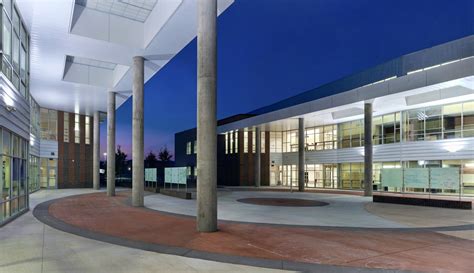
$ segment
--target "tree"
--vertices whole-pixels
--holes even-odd
[[[126,167],[126,162],[127,154],[126,154],[121,150],[121,146],[119,145],[118,145],[115,159],[116,163],[116,173],[117,175],[121,175],[125,170],[127,166]]]
[[[169,162],[173,156],[172,155],[167,149],[167,147],[165,147],[161,149],[158,156],[160,161],[165,162]]]
[[[158,162],[158,160],[155,154],[151,151],[150,151],[146,157],[145,160],[145,167],[154,167],[156,162]]]

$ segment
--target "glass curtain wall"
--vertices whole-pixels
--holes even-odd
[[[9,218],[27,209],[28,190],[27,175],[28,153],[28,141],[18,136],[3,128],[0,128],[0,157],[1,161],[0,172],[0,224]]]
[[[13,5],[12,0],[2,0],[0,4],[2,8],[0,13],[2,25],[2,37],[1,70],[4,75],[11,81],[17,92],[27,99],[29,99],[29,35],[17,9],[15,5]]]

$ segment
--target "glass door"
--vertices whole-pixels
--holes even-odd
[[[56,170],[57,160],[55,159],[50,159],[48,163],[48,184],[49,188],[57,188],[56,181]]]
[[[57,188],[56,174],[57,172],[57,159],[41,158],[40,161],[40,180],[41,188]]]

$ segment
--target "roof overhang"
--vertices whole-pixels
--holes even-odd
[[[395,78],[386,81],[368,85],[341,93],[263,114],[218,127],[219,133],[240,129],[257,127],[267,131],[274,131],[293,130],[298,128],[298,122],[297,118],[304,117],[306,126],[314,126],[344,122],[363,118],[364,103],[368,101],[373,102],[374,115],[380,115],[397,111],[469,100],[474,100],[474,56],[455,62]]]
[[[131,96],[132,80],[132,57],[142,55],[145,59],[145,83],[163,67],[196,36],[197,26],[197,0],[158,0],[149,14],[143,22],[83,7],[77,4],[75,0],[55,0],[43,1],[17,0],[17,5],[30,33],[31,38],[30,47],[30,92],[41,107],[91,115],[94,111],[106,111],[107,99],[107,92],[112,91],[121,93],[117,98],[117,108]],[[234,0],[218,0],[218,13],[220,14],[230,6]],[[75,58],[87,61],[76,63],[69,61]]]

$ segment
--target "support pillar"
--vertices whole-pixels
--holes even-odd
[[[99,127],[100,121],[100,115],[98,111],[97,110],[94,114],[93,119],[93,189],[98,190],[100,189],[100,125]]]
[[[298,191],[303,192],[305,187],[305,133],[304,118],[299,118],[298,121]]]
[[[115,196],[115,136],[116,126],[115,109],[116,103],[115,92],[108,92],[107,118],[107,156],[106,161],[107,159],[107,196]]]
[[[132,113],[133,117],[132,124],[132,206],[139,207],[144,206],[144,58],[140,56],[133,57],[133,106]]]
[[[255,185],[256,187],[260,187],[261,183],[261,135],[260,128],[256,127],[254,131],[255,135],[256,134],[255,138],[256,142],[255,147],[256,145],[256,152],[254,166],[255,170],[254,171],[254,176]]]
[[[364,196],[372,196],[373,184],[373,156],[372,133],[372,103],[366,102],[364,105]]]
[[[197,134],[197,141],[199,148],[197,154],[197,228],[198,232],[213,232],[217,231],[217,141],[216,94],[217,52],[216,27],[217,23],[216,19],[217,15],[217,0],[198,0],[197,58]]]

